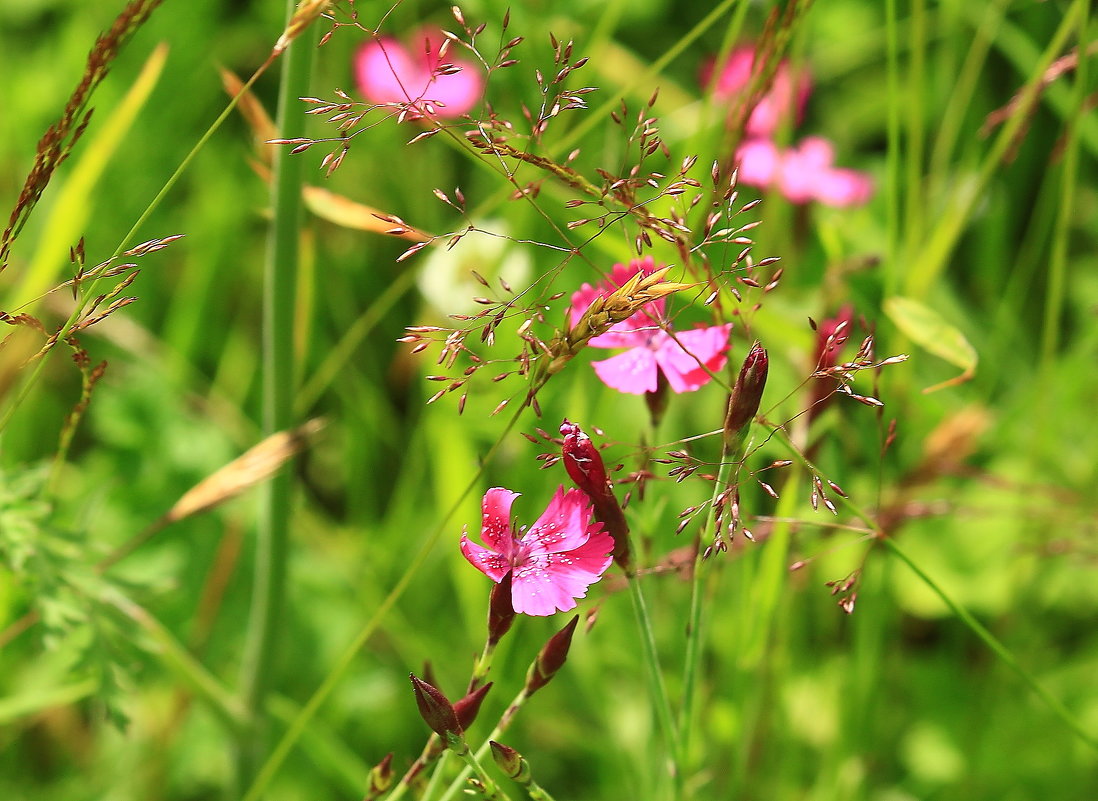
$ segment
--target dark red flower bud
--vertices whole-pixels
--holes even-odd
[[[419,712],[424,720],[433,731],[443,738],[444,743],[448,740],[447,733],[452,733],[461,736],[462,728],[460,724],[454,707],[440,690],[410,673],[409,677],[413,687]]]
[[[491,592],[488,616],[488,642],[490,646],[496,645],[512,626],[516,614],[513,607],[512,596],[512,572],[508,571],[500,582],[494,585]]]
[[[569,623],[549,639],[528,671],[525,688],[528,695],[531,695],[539,689],[545,686],[565,663],[575,629],[580,618],[576,614]]]
[[[736,382],[730,395],[724,429],[725,442],[729,442],[744,436],[748,427],[758,411],[766,382],[768,370],[768,356],[766,351],[756,340],[744,361]]]
[[[371,770],[369,774],[369,787],[364,801],[371,801],[378,798],[388,790],[392,783],[393,777],[392,762],[393,754],[390,752],[375,766]]]
[[[492,681],[472,691],[456,702],[453,706],[459,724],[463,731],[472,725],[476,718],[484,698],[492,686]]]
[[[514,749],[494,741],[489,741],[493,758],[502,772],[510,778],[524,784],[531,779],[531,771],[526,760]]]
[[[564,438],[562,450],[563,461],[567,472],[577,487],[593,499],[604,496],[608,492],[609,480],[600,452],[578,425],[565,419],[559,429]]]
[[[588,496],[594,508],[596,519],[602,522],[614,541],[613,557],[616,563],[628,574],[631,569],[630,562],[629,529],[623,512],[616,498],[600,453],[579,425],[565,419],[559,429],[564,438],[562,449],[562,460],[569,475],[578,488]]]

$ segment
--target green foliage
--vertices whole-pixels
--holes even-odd
[[[72,661],[66,672],[69,681],[90,680],[108,720],[123,727],[127,719],[123,705],[131,686],[130,677],[136,652],[129,628],[105,598],[112,589],[95,568],[97,555],[82,535],[58,526],[52,505],[42,497],[48,470],[37,467],[0,475],[0,580],[11,584],[11,599],[19,598],[21,602],[8,605],[9,610],[22,608],[40,624],[42,645],[47,649],[60,652]]]
[[[479,529],[481,495],[494,485],[521,492],[515,517],[528,522],[567,478],[548,439],[567,416],[593,433],[626,506],[641,576],[635,589],[614,572],[592,587],[565,667],[521,708],[501,741],[523,754],[541,787],[559,799],[772,798],[933,799],[1088,798],[1098,794],[1092,740],[1098,731],[1095,430],[1098,189],[1094,58],[1062,61],[1095,40],[1087,3],[936,2],[706,3],[572,1],[516,3],[503,34],[504,0],[477,0],[461,7],[487,59],[513,35],[518,65],[493,72],[487,95],[518,157],[474,149],[461,125],[408,146],[429,124],[370,115],[339,169],[326,178],[320,161],[339,140],[291,156],[313,184],[439,237],[436,243],[398,262],[412,241],[337,225],[320,215],[276,226],[301,249],[282,358],[296,422],[323,416],[326,433],[286,471],[287,568],[272,650],[252,665],[266,685],[250,708],[240,679],[258,557],[254,496],[157,526],[186,492],[262,439],[264,263],[272,211],[251,124],[231,114],[154,208],[150,202],[229,102],[216,67],[251,75],[283,28],[278,3],[164,3],[134,35],[93,97],[93,122],[28,219],[0,277],[0,311],[33,314],[50,334],[120,279],[26,295],[28,276],[74,277],[65,255],[83,235],[89,266],[154,237],[186,236],[140,258],[141,271],[124,293],[138,299],[78,333],[92,363],[109,362],[65,453],[54,457],[83,384],[63,342],[48,359],[28,361],[47,338],[24,324],[0,336],[0,777],[0,798],[45,800],[224,798],[362,798],[373,766],[391,751],[397,781],[427,741],[406,676],[430,662],[439,688],[458,699],[481,648],[490,583],[460,557],[458,536]],[[835,143],[837,163],[870,173],[877,191],[862,208],[799,205],[741,183],[736,204],[764,202],[714,229],[761,221],[747,232],[762,285],[784,268],[773,292],[741,283],[743,243],[709,241],[688,253],[655,234],[644,252],[674,266],[671,281],[713,281],[669,300],[675,330],[734,320],[731,364],[697,392],[674,396],[655,427],[644,400],[603,386],[589,364],[611,352],[579,348],[538,392],[541,417],[522,407],[530,381],[516,370],[541,352],[518,328],[548,347],[565,331],[570,294],[632,256],[646,218],[680,212],[698,241],[708,205],[642,188],[632,206],[589,194],[639,161],[635,118],[650,116],[670,154],[645,161],[665,190],[687,156],[700,155],[689,176],[710,191],[709,164],[729,157],[731,102],[708,97],[697,78],[710,56],[761,36],[767,29],[789,35],[786,55],[813,75],[805,119],[777,136],[784,145],[818,134]],[[0,7],[0,72],[8,77],[0,131],[0,204],[13,207],[40,138],[80,79],[87,51],[119,8],[57,0]],[[494,686],[467,738],[476,751],[523,687],[528,665],[565,617],[520,619],[489,658]],[[907,353],[908,361],[850,371],[848,390],[809,410],[817,385],[814,328],[849,303],[855,308],[843,361],[872,334],[872,362]],[[743,465],[722,462],[721,429],[729,389],[753,339],[768,347],[771,372]],[[544,99],[534,75],[558,72],[548,32],[589,60],[566,81],[589,105],[554,116],[540,141],[520,136]],[[316,52],[311,96],[358,95],[349,63],[367,33],[346,25]],[[429,24],[466,37],[445,4],[402,2],[392,12],[358,3],[359,23],[402,38]],[[714,481],[739,476],[735,539],[690,582],[690,544],[714,533]],[[440,362],[438,342],[413,355],[406,325],[468,330],[467,351]],[[646,642],[626,595],[641,590],[664,689],[646,677]],[[137,79],[158,41],[169,43],[168,58],[139,111]],[[233,743],[255,745],[259,783],[234,786]],[[307,104],[289,108],[315,140],[337,130]],[[663,731],[687,723],[677,735],[682,787],[668,779]],[[457,797],[458,760],[446,759],[430,797]],[[254,96],[274,113],[278,69],[256,82]],[[505,311],[489,342],[481,320],[451,317]],[[136,536],[143,544],[115,566],[102,560]],[[119,146],[95,148],[101,133],[129,126]],[[480,763],[513,799],[522,794],[483,757]],[[1015,96],[1033,107],[990,122]],[[661,691],[674,719],[656,714]],[[767,23],[783,7],[800,14]]]

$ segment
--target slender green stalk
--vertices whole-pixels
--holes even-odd
[[[266,746],[264,708],[272,677],[283,611],[292,491],[291,475],[285,468],[264,484],[257,534],[254,585],[241,674],[241,698],[257,729],[237,740],[236,767],[239,787],[250,785]],[[305,162],[291,155],[288,150],[278,149],[274,156],[272,190],[273,219],[269,234],[263,298],[263,400],[262,429],[265,436],[290,427],[293,421],[294,381],[294,323],[301,220],[303,211],[302,188]],[[278,106],[279,135],[287,139],[303,136],[306,124],[297,98],[308,93],[315,38],[307,33],[290,46],[283,61]],[[289,0],[286,19],[292,19],[297,4]]]
[[[887,119],[886,185],[887,189],[886,206],[887,251],[889,256],[885,266],[885,290],[887,295],[895,294],[899,286],[902,273],[902,263],[900,257],[901,228],[900,223],[901,202],[900,159],[902,147],[900,110],[904,99],[899,89],[899,51],[901,46],[897,19],[896,0],[885,0],[885,10],[887,47],[886,51],[887,81],[888,92]]]
[[[310,721],[355,661],[360,651],[373,635],[396,602],[407,589],[415,575],[426,561],[457,511],[467,498],[480,483],[482,470],[492,461],[506,437],[514,427],[526,406],[518,406],[497,440],[485,455],[482,466],[444,514],[437,527],[429,534],[409,561],[402,576],[335,662],[328,674],[289,726],[254,778],[241,801],[257,801],[265,791],[276,773],[301,737]],[[482,756],[478,750],[478,758]]]
[[[1060,200],[1059,213],[1054,228],[1042,332],[1040,360],[1041,370],[1046,378],[1058,348],[1065,298],[1067,252],[1070,229],[1075,213],[1075,198],[1078,173],[1081,125],[1087,111],[1086,70],[1087,61],[1086,48],[1088,43],[1086,39],[1088,17],[1086,0],[1074,3],[1080,8],[1078,59],[1075,76],[1075,114],[1068,121],[1061,169]]]
[[[476,760],[484,760],[489,754],[491,741],[500,739],[509,726],[514,717],[524,704],[531,697],[524,687],[513,700],[501,717],[495,727],[475,753]],[[467,765],[451,783],[438,801],[451,801],[461,791],[473,770]],[[433,778],[428,790],[423,796],[421,801],[433,801],[434,797],[433,792],[435,782]],[[394,801],[401,793],[394,792],[386,801]],[[444,763],[440,761],[440,765],[436,769],[436,777]]]
[[[925,0],[912,0],[909,56],[905,91],[902,95],[906,114],[906,146],[904,170],[905,202],[904,215],[906,243],[904,252],[909,254],[922,244],[924,226],[923,209],[925,204],[924,193],[924,155],[925,143],[923,98],[925,77],[926,43],[926,13]]]
[[[624,85],[608,100],[601,106],[586,116],[583,122],[579,124],[551,148],[551,153],[557,155],[568,152],[587,134],[603,124],[610,111],[619,105],[621,95],[626,95],[640,86],[655,85],[655,79],[666,67],[693,44],[740,0],[724,0],[667,50],[662,56]]]
[[[450,751],[446,751],[440,757],[428,783],[421,797],[425,801],[434,797],[442,781],[450,755]],[[402,781],[397,785],[392,794],[387,797],[385,801],[395,801],[403,796],[408,787],[408,785]],[[471,768],[465,775],[467,776],[471,774]]]
[[[424,796],[429,798],[436,788],[444,771],[442,765],[449,753],[438,734],[432,733],[420,755],[412,764],[401,778],[393,792],[388,797],[388,801],[394,801],[402,795],[415,777],[427,770],[437,761],[438,765],[432,773],[431,778]],[[490,669],[497,643],[489,635],[481,655],[476,658],[466,692],[470,693],[484,684]]]
[[[719,495],[728,484],[730,474],[734,466],[732,460],[723,455],[711,498],[709,513],[695,540],[695,555],[691,586],[691,596],[686,636],[683,683],[683,697],[679,723],[683,759],[688,754],[693,723],[695,700],[706,620],[703,599],[706,589],[704,579],[708,572],[708,561],[703,558],[704,550],[703,544],[708,532],[716,529],[716,504]]]
[[[306,415],[339,373],[344,370],[367,336],[403,295],[412,287],[416,274],[414,270],[407,270],[399,275],[370,305],[328,352],[318,368],[304,383],[297,395],[295,406],[298,415]]]
[[[930,576],[914,563],[892,538],[885,537],[880,540],[891,554],[897,557],[931,589],[946,605],[996,656],[1016,673],[1035,695],[1039,697],[1054,714],[1081,740],[1093,749],[1098,751],[1098,736],[1088,732],[1059,699],[1046,690],[1003,644],[966,609],[953,600]]]
[[[681,745],[671,710],[670,702],[664,682],[650,618],[638,578],[634,575],[629,575],[628,582],[633,608],[642,639],[650,695],[653,702],[668,751],[668,766],[673,784],[672,799],[683,798],[683,785]]]
[[[966,111],[971,105],[993,41],[1003,19],[1004,8],[1010,0],[994,0],[987,5],[972,37],[963,36],[962,40],[967,52],[950,93],[945,112],[941,115],[929,163],[934,188],[939,189],[947,181],[950,159],[960,134]]]
[[[487,773],[480,762],[480,757],[466,746],[463,750],[456,752],[460,758],[465,761],[469,770],[476,775],[483,788],[483,796],[490,801],[509,801],[509,798]]]
[[[228,729],[239,733],[247,730],[246,712],[237,699],[154,617],[145,609],[120,593],[112,589],[106,596],[107,601],[140,627],[150,638],[160,659],[184,681],[198,697],[205,701]]]
[[[900,560],[927,585],[966,626],[998,657],[1021,677],[1026,685],[1085,743],[1098,751],[1098,737],[1088,732],[1072,715],[1061,702],[1039,684],[1033,676],[1023,668],[1014,655],[969,612],[948,596],[945,592],[929,575],[916,565],[896,543],[893,538],[878,533],[875,539]],[[836,502],[875,530],[876,524],[870,515],[849,498],[839,496]],[[775,441],[784,444],[790,453],[813,474],[824,475],[810,461],[806,459],[786,436],[778,436]]]
[[[905,294],[914,299],[924,298],[946,265],[949,255],[964,229],[991,178],[1026,123],[1039,96],[1045,72],[1055,57],[1061,53],[1076,27],[1082,9],[1087,3],[1081,0],[1072,5],[1064,15],[1058,28],[1035,66],[1031,76],[1018,95],[1018,100],[984,159],[974,179],[966,185],[957,189],[949,199],[946,207],[919,250],[916,264],[905,266]]]
[[[210,139],[234,110],[240,99],[248,93],[253,85],[277,57],[277,53],[272,52],[271,56],[248,80],[194,145],[148,205],[117,245],[109,259],[112,263],[116,261],[144,224],[158,207]],[[0,432],[5,428],[16,411],[25,400],[39,380],[52,349],[40,354],[30,375],[23,381],[13,399],[0,414]],[[70,333],[87,307],[97,295],[96,290],[104,278],[98,277],[81,287],[81,293],[73,310],[56,335],[56,341],[61,342]]]
[[[553,797],[543,788],[532,780],[526,786],[526,792],[531,801],[554,801]]]

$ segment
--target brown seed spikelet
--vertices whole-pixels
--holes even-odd
[[[92,110],[88,106],[91,95],[108,74],[110,66],[122,48],[133,34],[147,19],[162,0],[131,0],[117,17],[109,31],[100,35],[89,54],[82,79],[70,97],[59,120],[49,127],[38,143],[34,163],[9,218],[8,226],[0,236],[0,272],[6,267],[12,245],[52,177],[56,169],[68,156],[88,124]]]

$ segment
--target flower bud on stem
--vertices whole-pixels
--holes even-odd
[[[594,508],[596,519],[600,521],[614,540],[613,558],[627,575],[633,575],[630,554],[629,531],[623,511],[615,496],[600,453],[589,438],[578,425],[565,419],[559,429],[564,438],[562,457],[566,470],[576,486],[588,496]]]
[[[529,798],[533,801],[553,801],[551,796],[533,780],[532,775],[528,762],[516,750],[490,739],[489,744],[492,750],[492,756],[501,771],[524,787]]]
[[[488,645],[494,647],[510,629],[513,624],[516,615],[512,600],[512,572],[508,571],[498,584],[494,584],[490,596],[488,616]]]
[[[490,595],[487,623],[488,635],[483,651],[475,661],[472,675],[466,693],[471,693],[483,683],[489,673],[495,648],[502,637],[510,630],[516,616],[512,600],[512,572],[508,571],[499,583],[493,585]]]
[[[430,737],[421,754],[411,766],[401,780],[402,789],[410,785],[415,778],[444,752],[449,745],[450,741],[446,734],[440,734],[437,730]],[[484,698],[493,685],[490,682],[472,690],[451,706],[461,731],[467,730],[475,721]],[[441,692],[425,682],[418,680],[423,685],[431,688],[441,696]],[[413,676],[413,685],[415,688],[417,679]],[[417,691],[417,704],[420,698]]]
[[[393,777],[392,762],[393,754],[390,752],[375,766],[371,770],[369,774],[369,787],[362,801],[375,801],[387,792],[392,783]]]
[[[447,735],[452,734],[461,739],[463,731],[454,707],[442,692],[434,686],[410,673],[409,677],[414,690],[417,706],[422,718],[435,733],[448,742]]]
[[[768,370],[768,356],[766,351],[757,340],[752,346],[742,365],[740,372],[729,398],[723,433],[726,451],[742,459],[742,450],[751,423],[757,413],[765,387]]]
[[[531,665],[526,678],[525,691],[527,695],[532,695],[547,684],[565,663],[579,617],[575,615],[564,627],[550,638]]]

